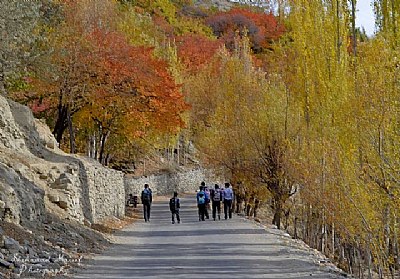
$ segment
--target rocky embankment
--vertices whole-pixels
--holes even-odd
[[[57,143],[46,125],[33,117],[31,111],[26,107],[0,96],[0,278],[14,277],[25,278],[47,275],[62,274],[72,265],[80,261],[85,253],[97,252],[109,242],[103,234],[92,229],[112,218],[121,218],[125,216],[125,194],[123,174],[103,167],[95,161],[82,157],[65,154],[57,147]]]
[[[26,278],[56,275],[58,279],[73,265],[79,263],[86,254],[98,252],[110,242],[99,231],[110,232],[110,222],[117,228],[126,220],[125,201],[129,193],[139,195],[144,183],[149,183],[155,194],[169,194],[173,191],[186,192],[194,192],[203,180],[211,183],[224,181],[211,171],[200,168],[161,173],[139,177],[126,176],[122,173],[104,167],[94,160],[81,156],[66,154],[57,147],[57,143],[46,124],[34,118],[29,109],[0,95],[0,278]]]

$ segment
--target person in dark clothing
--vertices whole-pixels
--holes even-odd
[[[206,204],[206,200],[205,193],[203,189],[203,186],[200,186],[200,190],[197,194],[196,197],[198,209],[199,219],[199,221],[205,221]]]
[[[215,188],[214,189],[211,193],[212,207],[212,214],[214,222],[216,219],[216,214],[218,210],[218,220],[220,220],[221,208],[222,193],[220,189],[218,184],[215,184]]]
[[[180,223],[180,217],[179,213],[180,205],[180,201],[178,197],[178,193],[176,192],[174,192],[173,196],[170,200],[169,205],[172,216],[172,224],[175,224],[175,215],[176,217],[178,224]]]
[[[143,211],[145,223],[150,221],[150,214],[152,199],[152,192],[148,184],[145,184],[144,187],[145,187],[142,192],[141,195],[141,199],[143,206]]]

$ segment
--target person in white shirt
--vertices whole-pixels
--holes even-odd
[[[234,193],[230,184],[231,183],[226,182],[225,184],[224,195],[224,208],[225,220],[229,218],[230,220],[232,217],[232,204],[234,197]]]

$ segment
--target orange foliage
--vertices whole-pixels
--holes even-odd
[[[187,34],[183,35],[176,38],[176,43],[178,50],[178,55],[182,62],[185,66],[188,72],[194,72],[198,71],[201,67],[211,60],[211,59],[222,45],[221,41],[211,39],[201,35],[191,34]]]
[[[273,14],[258,13],[242,8],[238,8],[225,12],[220,12],[208,18],[206,22],[213,30],[215,35],[223,40],[229,49],[234,49],[234,39],[237,34],[242,35],[246,32],[249,37],[250,38],[253,50],[260,51],[268,46],[271,41],[278,38],[283,34],[285,30],[284,26],[279,23]]]
[[[184,125],[180,115],[187,107],[180,92],[179,88],[168,71],[167,64],[163,61],[156,59],[152,56],[153,48],[135,47],[128,44],[124,37],[115,32],[106,32],[102,30],[96,30],[89,38],[95,47],[91,54],[91,58],[96,64],[98,68],[95,77],[95,90],[93,90],[93,97],[96,101],[95,109],[90,111],[92,115],[102,119],[110,124],[118,120],[123,121],[122,126],[131,130],[127,132],[134,136],[137,132],[145,127],[150,126],[159,130],[172,131]],[[111,117],[115,117],[110,120],[105,116]]]

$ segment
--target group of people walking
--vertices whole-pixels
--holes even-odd
[[[227,182],[223,185],[226,187],[221,187],[217,184],[215,184],[213,189],[209,189],[203,181],[196,195],[197,206],[198,208],[199,221],[205,221],[205,219],[209,219],[209,215],[210,203],[212,206],[212,217],[214,221],[221,219],[222,204],[225,219],[232,219],[232,204],[234,197],[234,193],[231,185]],[[141,199],[143,206],[143,213],[145,222],[150,222],[150,214],[153,197],[152,191],[147,183],[145,184],[142,192],[141,193]],[[178,197],[178,193],[174,192],[172,197],[169,201],[169,208],[172,216],[171,218],[172,224],[175,224],[175,218],[178,224],[181,222],[180,215],[180,201]],[[134,197],[130,194],[127,202],[127,206],[130,206]]]
[[[220,188],[218,184],[214,184],[214,189],[209,189],[205,184],[205,182],[202,182],[196,197],[199,217],[199,221],[205,221],[205,219],[209,219],[209,215],[208,211],[211,203],[212,207],[212,217],[214,221],[221,219],[221,203],[223,204],[223,208],[225,220],[229,218],[230,220],[232,217],[232,205],[234,194],[230,183],[226,182],[225,184],[225,188]]]

